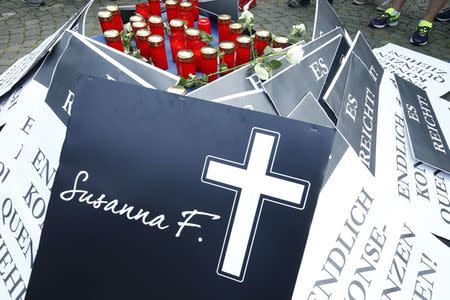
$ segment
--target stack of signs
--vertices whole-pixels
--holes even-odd
[[[230,299],[364,299],[450,299],[450,248],[450,158],[450,104],[439,98],[448,93],[449,67],[445,63],[390,44],[373,52],[360,32],[352,42],[335,12],[326,0],[318,0],[313,41],[302,45],[304,57],[297,65],[290,65],[285,57],[280,57],[281,66],[268,81],[260,81],[249,66],[241,68],[183,97],[164,92],[179,78],[84,37],[84,17],[91,2],[37,51],[34,60],[13,77],[7,71],[0,98],[0,266],[0,299],[139,299],[143,298]],[[202,5],[222,4],[227,1],[216,1]]]

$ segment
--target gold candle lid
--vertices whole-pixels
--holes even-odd
[[[218,16],[218,22],[221,23],[230,23],[231,21],[231,16],[226,14],[222,14]]]
[[[159,47],[163,45],[164,40],[162,36],[160,35],[151,35],[148,37],[148,41],[152,47]]]
[[[187,49],[182,49],[184,50],[180,50],[177,55],[179,63],[180,62],[193,62],[194,60],[194,54],[191,50]]]
[[[184,24],[182,20],[180,19],[172,19],[169,24],[171,28],[183,28]]]
[[[276,37],[275,36],[273,40],[275,43],[282,44],[288,44],[289,42],[287,37],[281,36],[277,36]]]
[[[216,58],[218,53],[218,50],[216,48],[207,46],[205,46],[201,48],[201,52],[203,57],[207,59]]]
[[[144,22],[142,22],[138,21],[140,22],[135,22],[131,23],[131,25],[132,27],[135,32],[140,29],[143,29],[147,27],[147,24]]]
[[[151,33],[150,34],[150,30],[146,29],[141,29],[136,32],[136,36],[140,39],[138,40],[145,40],[149,37]]]
[[[231,41],[224,41],[219,44],[219,48],[224,52],[227,54],[234,53],[235,49],[235,44]]]
[[[119,39],[119,31],[118,31],[114,29],[110,30],[107,30],[103,33],[106,40],[109,41],[115,41]]]
[[[104,21],[108,21],[112,19],[112,13],[109,11],[99,11],[98,14],[98,18]]]
[[[138,15],[134,15],[129,18],[130,23],[137,22],[144,22],[145,20],[142,16]]]
[[[189,37],[196,37],[200,35],[200,31],[198,29],[194,28],[188,28],[185,30],[185,34]]]
[[[269,31],[265,30],[260,30],[255,33],[257,37],[261,40],[266,41],[270,41],[271,39],[271,35]]]
[[[149,17],[149,23],[153,24],[157,24],[158,25],[163,23],[163,21],[162,17],[153,15]]]
[[[243,31],[243,25],[239,23],[232,23],[229,25],[229,29],[231,33],[239,33]]]
[[[247,35],[239,35],[236,39],[237,44],[239,47],[243,47],[247,48],[251,46],[251,38]]]
[[[167,92],[176,94],[181,95],[185,95],[186,93],[186,89],[184,87],[177,85],[173,86],[172,86],[168,88],[167,87]]]
[[[114,12],[115,12],[119,11],[119,7],[116,5],[108,5],[105,7],[107,11]]]
[[[191,2],[187,1],[183,2],[181,2],[180,5],[181,10],[191,10],[193,7]]]
[[[166,0],[165,5],[168,6],[176,6],[178,5],[178,1],[172,0]]]

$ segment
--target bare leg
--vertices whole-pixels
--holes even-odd
[[[426,13],[423,19],[432,23],[439,12],[446,4],[448,0],[430,0],[428,8]]]
[[[392,4],[394,9],[399,12],[402,8],[406,0],[394,0]],[[446,1],[448,0],[444,0]]]

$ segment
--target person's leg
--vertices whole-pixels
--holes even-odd
[[[410,42],[415,45],[418,45],[422,46],[428,44],[429,40],[429,33],[431,32],[433,24],[432,23],[435,18],[443,7],[444,7],[448,0],[430,0],[427,11],[423,19],[419,23],[416,31],[411,35]]]

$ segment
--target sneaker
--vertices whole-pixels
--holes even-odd
[[[42,5],[44,5],[44,4],[43,0],[21,0],[24,2],[29,5],[34,7],[38,7]]]
[[[417,29],[412,35],[410,39],[410,41],[413,45],[417,45],[422,46],[427,45],[429,41],[429,34],[432,30],[432,23],[427,21],[422,20],[419,24]]]
[[[443,22],[445,22],[450,21],[450,7],[449,7],[440,11],[440,13],[436,16],[436,20]]]
[[[393,6],[393,2],[395,2],[392,0],[385,0],[383,1],[378,5],[376,9],[378,10],[376,11],[384,12],[388,9],[392,7]]]
[[[374,0],[353,0],[353,4],[358,5],[363,5],[370,4],[374,3]]]
[[[391,8],[387,10],[386,11],[386,12],[376,17],[370,21],[369,26],[375,28],[380,28],[378,29],[384,28],[387,26],[394,27],[392,26],[397,26],[399,17],[400,17],[400,12],[396,15],[392,15],[392,14],[394,10],[395,9]]]

